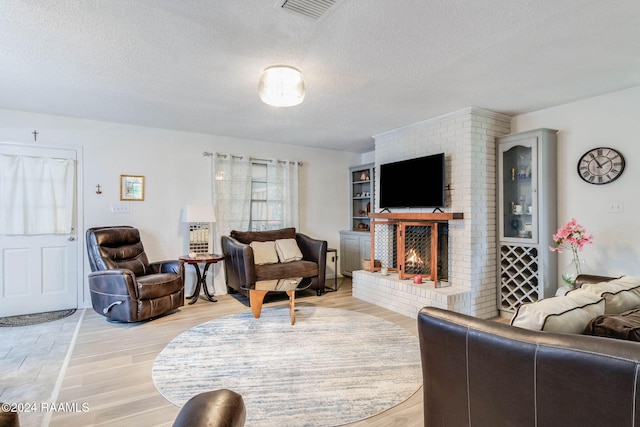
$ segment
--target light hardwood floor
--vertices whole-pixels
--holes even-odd
[[[212,303],[201,299],[193,306],[186,305],[178,311],[152,321],[132,325],[106,322],[105,318],[87,309],[57,401],[77,405],[80,411],[68,413],[53,413],[50,426],[171,426],[180,409],[161,397],[153,383],[151,373],[154,360],[160,351],[175,337],[189,328],[212,319],[244,311],[250,310],[246,299],[229,295],[217,296],[218,302]],[[351,310],[366,313],[398,324],[417,335],[416,320],[351,297],[351,281],[346,278],[341,280],[338,292],[329,292],[320,297],[316,296],[314,291],[306,291],[296,298],[296,305],[313,305]],[[349,425],[361,427],[423,427],[422,388],[406,401],[377,416]],[[287,299],[275,299],[268,296],[264,308],[287,305]],[[82,411],[83,404],[88,407],[88,411]],[[215,370],[215,359],[211,367]]]

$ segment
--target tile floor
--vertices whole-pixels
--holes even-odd
[[[84,309],[79,309],[72,315],[66,318],[51,322],[29,326],[15,327],[0,327],[0,402],[33,405],[38,409],[34,412],[20,412],[20,427],[48,426],[51,414],[42,403],[54,402],[57,398],[59,383],[67,363],[67,357],[77,329],[84,315]]]

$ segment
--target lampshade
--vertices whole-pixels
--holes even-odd
[[[211,205],[193,205],[189,204],[191,205],[186,205],[183,209],[182,222],[189,223],[216,223],[216,217],[214,207]]]
[[[282,107],[294,106],[299,104],[303,101],[305,94],[305,87],[303,77],[300,71],[290,66],[285,66],[279,65],[266,68],[262,74],[259,83],[258,91],[261,99],[265,103],[273,106]]]

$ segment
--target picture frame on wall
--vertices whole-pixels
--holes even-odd
[[[144,176],[130,175],[120,175],[120,200],[125,201],[144,201]]]

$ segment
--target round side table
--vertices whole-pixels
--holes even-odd
[[[213,298],[214,292],[210,293],[206,283],[206,277],[210,265],[218,262],[224,260],[224,256],[216,254],[199,254],[193,257],[187,255],[179,257],[179,261],[183,263],[189,264],[194,266],[196,273],[196,283],[194,291],[192,295],[187,297],[191,301],[187,304],[193,304],[198,300],[200,293],[202,287],[203,290],[207,299],[212,302],[217,302],[217,300]],[[205,264],[201,273],[199,264]],[[214,285],[212,277],[212,287]]]

